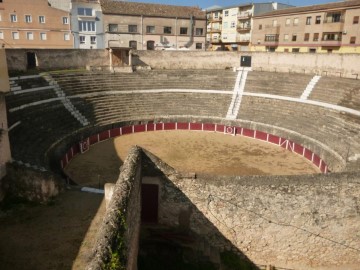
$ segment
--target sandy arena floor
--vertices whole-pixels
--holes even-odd
[[[159,131],[155,132],[139,133],[122,136],[94,145],[87,153],[76,156],[66,168],[67,174],[81,185],[101,185],[105,182],[113,182],[117,180],[120,167],[131,146],[136,144],[148,150],[176,169],[183,172],[194,172],[200,175],[208,174],[219,175],[286,175],[316,173],[321,172],[304,158],[280,147],[261,141],[239,136],[233,136],[210,132],[178,131]]]

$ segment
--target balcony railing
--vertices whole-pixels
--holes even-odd
[[[250,37],[240,37],[239,39],[239,36],[236,40],[237,42],[242,43],[249,43],[250,41]]]
[[[252,13],[250,12],[241,12],[237,14],[237,18],[240,19],[247,19],[251,17],[252,15]]]
[[[249,25],[240,25],[238,26],[237,27],[237,31],[247,31],[251,30],[251,26]]]
[[[324,23],[344,23],[344,18],[338,18],[328,17],[324,19],[323,22]]]

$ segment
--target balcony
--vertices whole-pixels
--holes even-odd
[[[266,36],[265,34],[264,44],[269,46],[270,45],[277,45],[279,42],[279,35],[277,34],[267,34]]]
[[[237,27],[237,31],[240,32],[246,32],[251,30],[251,25],[240,25],[238,26]]]
[[[241,43],[249,43],[250,41],[250,37],[237,37],[236,42]]]
[[[252,14],[251,12],[240,12],[237,14],[237,18],[240,20],[248,19],[251,18]]]
[[[216,17],[214,16],[209,16],[208,19],[209,22],[217,22],[222,21],[222,15],[217,16]]]
[[[209,27],[208,32],[213,33],[220,33],[221,31],[221,29],[219,28],[210,28]]]
[[[323,37],[320,43],[321,43],[321,46],[328,47],[337,47],[341,46],[342,40],[341,36],[337,36],[339,37],[331,38],[332,37],[328,38]]]

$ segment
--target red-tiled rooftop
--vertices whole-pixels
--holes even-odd
[[[156,16],[157,17],[168,17],[189,18],[191,15],[198,19],[206,19],[206,13],[199,8],[200,7],[180,6],[144,3],[116,1],[102,0],[101,3],[102,10],[104,14],[132,15]]]
[[[260,15],[255,17],[264,17],[289,14],[295,13],[310,12],[312,12],[335,9],[344,9],[354,7],[360,7],[360,0],[355,0],[351,1],[347,1],[330,3],[324,4],[307,6],[290,8],[283,9],[269,12]]]

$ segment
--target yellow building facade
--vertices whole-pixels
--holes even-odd
[[[251,43],[251,51],[293,52],[316,53],[360,53],[360,0],[350,1],[311,6],[292,8],[270,12],[254,17],[253,33]]]

